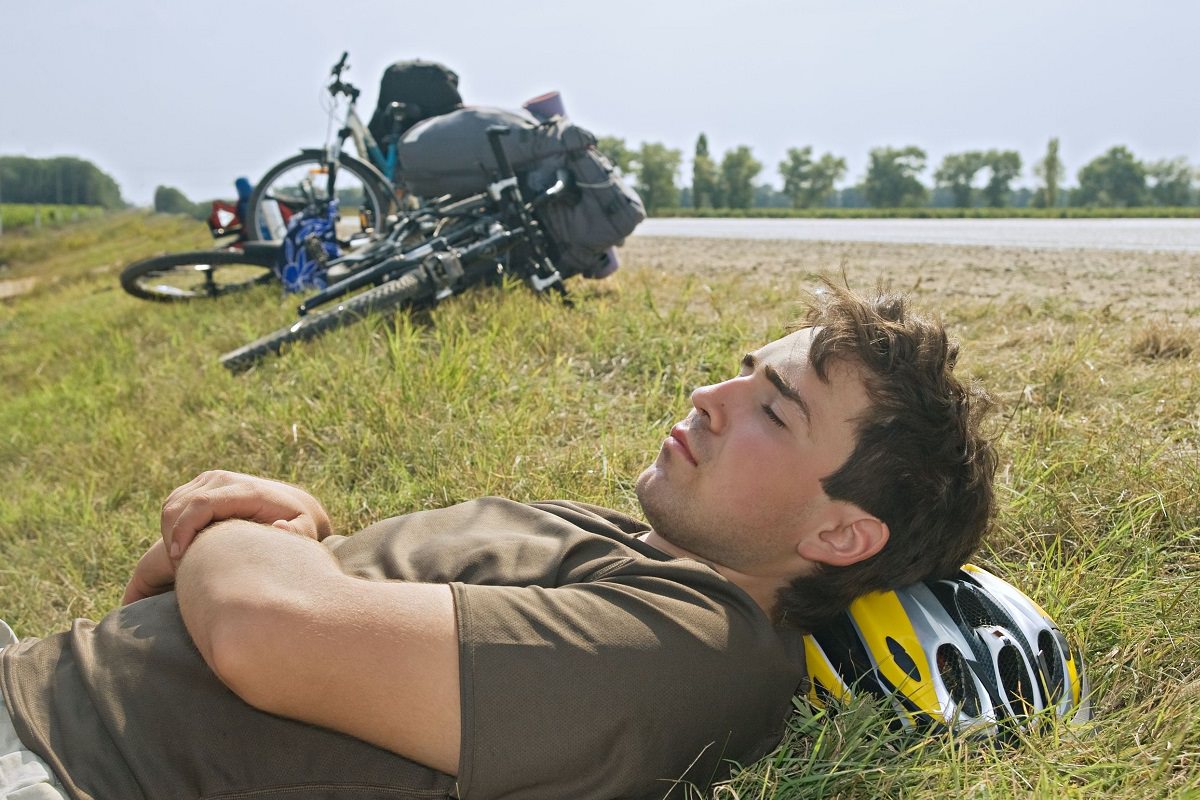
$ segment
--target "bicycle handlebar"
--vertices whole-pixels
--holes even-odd
[[[330,74],[335,78],[340,79],[340,75],[343,70],[347,68],[348,51],[344,51],[339,60],[332,69]]]
[[[340,93],[349,97],[352,101],[356,101],[361,91],[351,83],[342,81],[341,77],[341,73],[350,68],[347,63],[348,55],[348,51],[344,51],[339,60],[332,69],[330,74],[333,80],[328,87],[329,92],[333,97]]]

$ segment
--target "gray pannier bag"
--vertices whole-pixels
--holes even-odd
[[[594,135],[559,115],[540,123],[531,114],[486,107],[467,107],[420,122],[408,131],[398,144],[399,171],[408,190],[427,198],[445,195],[464,196],[484,191],[498,176],[498,169],[485,132],[492,125],[505,125],[512,132],[502,140],[506,154],[529,197],[544,190],[555,181],[557,170],[567,169],[574,177],[574,190],[540,208],[539,215],[553,246],[556,265],[563,273],[599,277],[615,268],[609,249],[620,245],[645,217],[644,206],[635,191],[625,185],[611,163],[596,148]]]
[[[498,168],[486,134],[488,128],[496,124],[508,127],[511,132],[503,141],[506,153],[515,171],[519,174],[536,161],[561,154],[563,145],[539,131],[539,122],[525,111],[516,112],[490,107],[472,106],[421,121],[403,135],[397,145],[398,171],[408,189],[421,197],[432,198],[444,195],[459,197],[481,192],[498,177]]]
[[[591,144],[585,149],[573,149],[564,154],[562,165],[573,174],[575,191],[561,201],[552,202],[540,208],[539,215],[558,251],[556,265],[567,273],[581,273],[588,277],[604,277],[616,269],[616,255],[611,248],[625,244],[624,240],[646,216],[642,201],[635,191],[624,183],[609,160],[594,147],[594,136],[564,120],[565,124],[588,139]],[[540,166],[531,171],[527,179],[531,191],[539,191],[553,181],[558,165],[551,168]]]

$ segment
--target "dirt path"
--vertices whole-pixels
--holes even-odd
[[[869,286],[881,277],[897,288],[914,290],[925,297],[970,296],[986,301],[1019,301],[1028,303],[1051,299],[1088,308],[1109,308],[1113,313],[1132,317],[1155,316],[1179,321],[1200,315],[1200,253],[1038,249],[929,245],[663,238],[632,236],[623,251],[623,260],[629,265],[714,276],[737,275],[769,286],[785,274],[841,273],[843,266],[852,286]]]
[[[29,278],[8,280],[0,280],[0,300],[16,297],[29,293],[36,286],[37,278]]]

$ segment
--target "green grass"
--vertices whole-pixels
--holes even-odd
[[[104,208],[97,206],[73,205],[18,204],[0,203],[0,227],[5,233],[42,226],[49,227],[56,227],[102,216],[108,212]]]
[[[685,409],[691,387],[731,375],[741,353],[778,334],[797,309],[791,300],[814,282],[811,273],[780,271],[768,290],[717,269],[703,276],[641,262],[635,238],[615,279],[573,285],[576,308],[538,299],[518,287],[479,291],[445,303],[428,315],[368,320],[235,378],[218,365],[216,356],[292,319],[292,305],[272,288],[215,303],[163,306],[128,298],[116,285],[117,270],[129,259],[206,243],[204,226],[168,217],[127,214],[0,241],[3,276],[39,278],[34,291],[0,303],[0,564],[0,615],[26,636],[62,629],[76,616],[97,617],[115,606],[135,559],[156,536],[159,504],[171,489],[207,467],[223,467],[296,481],[322,498],[343,533],[385,516],[492,493],[528,500],[562,496],[637,512],[632,480]],[[1121,313],[1061,296],[1023,296],[1015,285],[1006,301],[945,300],[940,311],[963,346],[961,369],[990,385],[1000,402],[994,421],[1002,454],[998,530],[977,561],[1028,590],[1064,626],[1083,654],[1095,691],[1097,722],[1083,730],[1055,724],[1011,746],[885,733],[887,713],[861,702],[829,719],[800,704],[783,747],[717,791],[718,798],[915,797],[1180,797],[1200,794],[1200,407],[1196,344],[1200,337],[1200,308],[1174,315]],[[703,265],[708,244],[680,245],[678,260]]]
[[[1006,218],[1056,219],[1065,218],[1200,218],[1200,207],[1153,207],[1112,208],[1066,207],[1048,209],[1007,207],[1003,208],[940,208],[924,207],[902,208],[819,208],[797,209],[788,208],[712,209],[674,208],[657,210],[652,216],[658,217],[739,218],[822,218],[845,219],[878,218],[981,218],[985,219]]]

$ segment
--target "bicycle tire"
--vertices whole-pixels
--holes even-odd
[[[270,355],[278,355],[285,345],[310,340],[363,319],[370,313],[388,312],[402,306],[414,307],[433,300],[433,294],[429,280],[423,270],[415,269],[388,282],[357,295],[327,311],[309,314],[290,326],[276,331],[242,347],[220,356],[221,363],[232,372],[242,372]]]
[[[159,302],[177,302],[198,299],[211,299],[275,281],[274,267],[277,248],[263,247],[244,250],[222,250],[194,251],[162,255],[134,263],[121,272],[120,279],[121,287],[134,297]]]
[[[327,156],[322,150],[304,150],[299,154],[283,160],[267,171],[254,187],[248,200],[244,228],[248,239],[262,241],[280,241],[285,230],[282,216],[270,214],[266,207],[273,201],[294,212],[308,205],[308,199],[299,185],[306,175],[327,173]],[[392,207],[392,191],[383,175],[372,166],[347,154],[342,154],[338,163],[338,185],[333,189],[342,199],[338,238],[345,241],[370,230],[379,230]],[[319,202],[327,200],[327,186],[324,180],[313,182],[312,188]],[[348,173],[350,180],[344,178]]]

